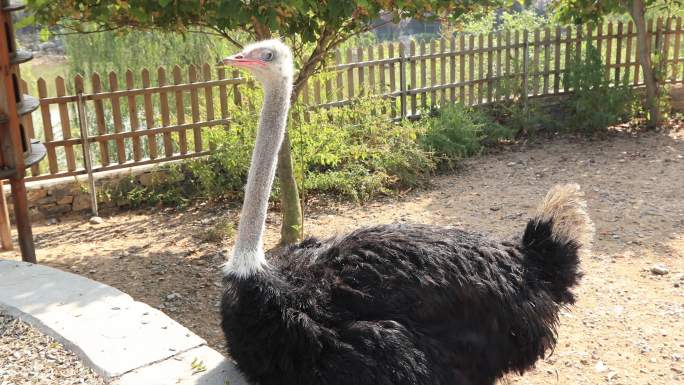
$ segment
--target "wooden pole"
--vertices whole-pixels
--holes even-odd
[[[13,249],[11,234],[11,224],[9,218],[7,203],[6,198],[3,187],[4,181],[0,180],[0,240],[1,246],[3,251],[9,251]]]
[[[15,217],[18,236],[18,240],[22,256],[22,261],[33,263],[37,263],[33,239],[31,224],[29,218],[28,208],[25,184],[23,178],[12,178],[10,181],[12,194],[14,201]]]
[[[529,69],[528,61],[529,55],[529,45],[528,32],[529,31],[525,30],[523,36],[524,41],[523,58],[523,64],[522,95],[523,107],[524,111],[527,111],[527,104],[529,89],[529,81],[528,83]]]
[[[84,157],[84,162],[88,177],[90,198],[91,198],[91,209],[93,216],[99,216],[98,211],[97,195],[92,168],[91,152],[90,147],[88,134],[87,121],[85,109],[85,102],[83,98],[83,93],[79,91],[77,101],[78,117]]]
[[[14,169],[14,173],[9,177],[14,204],[17,232],[23,261],[32,263],[36,263],[36,259],[31,226],[29,218],[26,191],[24,180],[25,173],[20,130],[20,119],[18,113],[18,106],[22,98],[17,98],[14,93],[20,91],[12,87],[18,87],[17,75],[12,72],[13,66],[10,60],[10,52],[15,52],[14,38],[12,34],[12,25],[10,13],[0,11],[0,22],[3,26],[0,30],[0,71],[5,89],[0,91],[5,92],[3,109],[7,119],[6,123],[0,130],[2,158],[5,167]]]
[[[400,77],[399,81],[400,99],[400,115],[402,119],[407,117],[406,94],[406,49],[403,42],[400,42],[399,47],[399,53],[400,59],[399,64],[399,73]]]

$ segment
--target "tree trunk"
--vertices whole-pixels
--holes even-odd
[[[300,239],[302,227],[302,212],[299,197],[299,192],[295,178],[288,131],[286,131],[284,139],[278,157],[277,173],[280,185],[280,198],[282,209],[282,220],[280,245],[284,245],[296,242]]]
[[[636,27],[637,32],[638,56],[642,71],[646,88],[646,106],[649,112],[648,128],[656,128],[660,122],[659,91],[659,86],[656,71],[654,71],[651,60],[651,50],[650,37],[648,33],[645,18],[645,8],[643,0],[631,0],[630,13]]]
[[[280,192],[280,199],[282,211],[281,238],[279,244],[284,245],[296,242],[301,238],[302,222],[302,211],[300,203],[298,187],[294,175],[294,171],[290,145],[289,130],[286,130],[281,148],[278,155],[278,162],[276,171],[279,180]],[[254,19],[253,22],[256,38],[260,40],[271,38],[271,33],[268,27],[258,22]],[[296,99],[297,92],[293,92],[293,99]]]

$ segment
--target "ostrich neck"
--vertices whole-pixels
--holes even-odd
[[[238,228],[238,232],[231,259],[226,266],[224,272],[228,274],[235,274],[239,276],[249,276],[264,268],[267,264],[264,253],[263,238],[269,198],[272,185],[276,170],[277,156],[283,140],[286,126],[292,86],[290,78],[284,78],[278,83],[264,83],[264,101],[260,115],[255,145],[252,155],[245,192],[245,196]]]

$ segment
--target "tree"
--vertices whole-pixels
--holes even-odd
[[[81,32],[134,29],[158,29],[183,32],[203,31],[218,34],[239,48],[243,43],[238,37],[247,32],[252,38],[263,39],[275,34],[288,39],[297,60],[298,70],[291,99],[296,99],[309,77],[322,69],[326,58],[340,44],[353,36],[373,28],[380,14],[386,12],[392,15],[394,20],[410,17],[420,18],[446,16],[454,17],[478,8],[502,5],[511,0],[468,0],[455,2],[448,0],[215,0],[26,0],[27,5],[35,22],[51,25],[59,24],[66,28]],[[286,134],[279,158],[277,171],[281,188],[281,199],[283,211],[283,220],[281,232],[281,243],[295,242],[301,235],[302,222],[298,191],[294,177],[289,138]]]
[[[652,49],[646,23],[646,14],[648,7],[659,5],[669,9],[675,5],[681,5],[681,0],[603,0],[599,1],[591,0],[554,0],[561,20],[570,21],[577,23],[581,23],[589,21],[600,21],[603,17],[612,13],[629,13],[635,25],[637,33],[638,59],[641,66],[646,89],[646,106],[649,112],[648,126],[653,129],[660,124],[662,116],[659,103],[660,97],[660,72],[654,67],[651,57]]]

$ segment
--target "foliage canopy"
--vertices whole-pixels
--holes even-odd
[[[603,0],[599,1],[591,0],[554,0],[553,5],[557,12],[557,16],[560,20],[577,24],[583,23],[591,21],[596,22],[611,14],[619,14],[630,13],[634,5],[634,0]],[[681,7],[683,1],[679,0],[643,0],[644,11],[655,10],[663,11],[677,6]]]
[[[462,14],[478,7],[502,5],[506,0],[475,0],[455,2],[446,0],[298,0],[281,1],[269,0],[113,0],[106,1],[86,0],[27,0],[27,4],[32,11],[37,22],[53,25],[59,23],[78,31],[90,31],[94,25],[100,29],[117,29],[125,27],[140,28],[158,28],[183,32],[195,27],[207,27],[229,38],[232,30],[246,30],[258,34],[258,29],[264,27],[283,36],[296,35],[306,42],[316,42],[325,31],[335,31],[341,34],[349,34],[366,27],[382,13],[392,16],[394,20],[405,17],[426,17]]]

